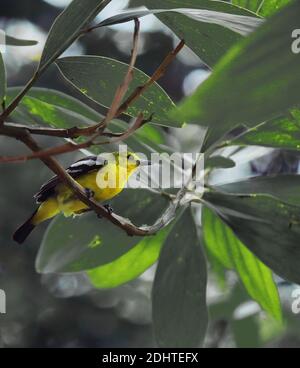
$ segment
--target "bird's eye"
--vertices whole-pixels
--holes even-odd
[[[128,154],[127,159],[128,160],[132,160],[133,158],[134,157],[130,154]]]

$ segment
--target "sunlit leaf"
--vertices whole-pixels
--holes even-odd
[[[277,274],[283,278],[296,283],[300,283],[300,269],[299,265],[300,253],[299,241],[300,229],[300,218],[299,207],[287,204],[267,195],[235,195],[217,192],[206,192],[202,198],[211,204],[225,223],[230,227],[243,244],[249,248],[263,263],[269,267]]]
[[[122,12],[122,13],[104,20],[97,26],[101,27],[110,25],[114,25],[131,21],[135,19],[144,17],[151,14],[156,15],[167,13],[173,13],[182,14],[191,19],[201,22],[218,25],[231,30],[244,36],[250,33],[263,23],[263,19],[257,18],[252,15],[248,16],[219,12],[210,10],[191,8],[184,7],[186,8],[164,9],[140,10],[134,10]]]
[[[101,115],[78,100],[61,92],[49,89],[39,88],[32,88],[23,99],[11,116],[16,121],[23,124],[40,125],[49,125],[56,128],[70,128],[76,126],[84,126],[93,124],[101,121],[103,117]],[[8,104],[17,95],[21,88],[9,88],[7,98]]]
[[[281,307],[277,288],[273,280],[272,271],[261,262],[246,248],[242,242],[238,240],[230,228],[226,225],[209,209],[205,208],[203,214],[203,228],[205,243],[210,252],[226,268],[235,270],[239,276],[250,296],[261,305],[261,307],[276,319],[281,321]]]
[[[53,221],[44,237],[37,259],[36,266],[37,270],[42,273],[63,272],[74,272],[83,271],[109,264],[116,260],[128,252],[141,242],[141,237],[130,237],[122,230],[118,228],[107,220],[98,218],[93,212],[76,218],[66,218],[59,216]],[[111,203],[115,212],[127,218],[139,225],[154,223],[159,216],[166,205],[166,200],[159,196],[144,190],[125,190],[122,194],[114,199]]]
[[[264,146],[285,149],[296,150],[300,150],[300,110],[296,109],[292,109],[286,117],[279,118],[265,123],[254,128],[248,130],[242,135],[237,138],[232,140],[230,143],[234,145],[249,145]]]
[[[257,13],[262,16],[266,17],[271,15],[280,9],[284,6],[291,2],[291,0],[237,0],[232,0],[232,3],[238,6],[249,9],[255,13]]]

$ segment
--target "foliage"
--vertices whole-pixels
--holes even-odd
[[[93,19],[111,1],[87,0],[73,0],[52,26],[38,67],[31,81],[23,88],[7,88],[5,67],[0,54],[0,100],[3,110],[0,120],[0,135],[19,139],[33,151],[32,156],[0,157],[1,163],[39,158],[87,204],[93,212],[74,219],[58,217],[51,223],[44,237],[36,262],[36,270],[41,273],[84,272],[96,288],[104,289],[117,287],[136,278],[158,261],[158,265],[153,286],[153,321],[156,341],[159,347],[197,347],[203,344],[208,323],[206,294],[207,278],[206,253],[215,270],[231,269],[237,273],[251,299],[255,300],[272,317],[281,322],[281,307],[273,272],[287,280],[300,283],[300,250],[298,243],[300,233],[299,200],[299,177],[285,175],[243,180],[219,186],[211,185],[211,177],[216,169],[231,169],[237,164],[231,158],[223,156],[221,147],[258,145],[282,149],[299,150],[300,55],[292,52],[292,31],[298,27],[299,1],[276,0],[256,1],[234,0],[230,3],[202,0],[132,1],[133,5],[146,5],[150,12],[135,11],[94,24]],[[205,156],[204,196],[200,198],[195,191],[191,197],[187,186],[174,194],[161,191],[128,190],[113,201],[114,212],[119,215],[108,214],[102,206],[89,199],[51,156],[86,149],[95,153],[114,150],[123,141],[133,150],[141,152],[171,152],[175,149],[165,137],[171,132],[161,127],[178,127],[183,133],[185,123],[194,123],[207,128],[202,152]],[[186,41],[186,45],[212,70],[211,76],[190,96],[177,106],[157,82],[183,47],[183,42],[166,57],[151,77],[135,67],[139,27],[137,19],[152,12],[178,36]],[[132,57],[129,64],[103,57],[81,56],[60,58],[63,52],[77,39],[98,28],[131,20],[135,21]],[[57,91],[32,86],[54,62],[64,77],[84,95],[103,107],[103,115],[73,97]],[[61,138],[61,146],[42,151],[33,138],[36,134]],[[242,30],[264,23],[249,35],[243,35],[231,26],[237,22]],[[10,36],[8,45],[21,46],[32,45],[34,41],[17,40]],[[197,16],[191,17],[191,9],[196,10]],[[107,218],[99,220],[94,212]],[[128,125],[128,118],[134,118],[133,124]],[[202,226],[198,221],[202,211]],[[214,13],[214,21],[209,20]]]

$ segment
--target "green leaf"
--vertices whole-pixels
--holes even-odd
[[[213,156],[211,157],[205,161],[205,164],[206,168],[221,168],[225,169],[228,168],[232,168],[236,166],[235,162],[232,160],[228,158],[221,156]]]
[[[300,226],[300,220],[299,207],[290,205],[280,201],[270,196],[262,195],[244,195],[240,196],[216,192],[206,192],[202,198],[212,205],[215,210],[225,223],[229,226],[240,240],[246,246],[266,265],[283,278],[296,283],[300,283],[300,249],[299,244]]]
[[[300,150],[300,110],[294,109],[290,111],[288,116],[273,120],[265,123],[254,128],[248,130],[241,136],[236,139],[231,140],[229,144],[245,145],[249,145],[264,146],[276,148],[295,150]]]
[[[64,77],[80,91],[85,95],[103,106],[109,107],[113,100],[116,90],[123,79],[128,69],[128,65],[118,61],[108,58],[96,56],[83,56],[79,57],[71,57],[60,59],[56,62],[59,68]],[[145,117],[149,117],[153,113],[152,123],[170,126],[177,126],[168,118],[168,113],[175,105],[162,88],[158,84],[154,84],[127,110],[129,115],[136,117],[142,111]],[[130,85],[128,93],[126,97],[138,87],[144,84],[148,81],[149,77],[140,70],[135,69],[134,75],[134,79]]]
[[[300,206],[300,175],[278,175],[276,176],[265,176],[250,178],[246,180],[240,181],[218,186],[216,187],[219,191],[231,194],[243,196],[244,195],[269,195],[274,197],[288,204],[295,206]]]
[[[39,67],[39,70],[44,69],[61,55],[76,39],[80,35],[80,31],[86,27],[105,6],[109,4],[111,0],[85,0],[84,2],[81,0],[73,0],[69,6],[57,17],[49,33],[41,59]]]
[[[241,7],[246,8],[262,16],[267,17],[271,15],[280,9],[284,6],[291,2],[291,0],[250,0],[252,1],[246,0],[232,0],[233,4],[234,4]]]
[[[32,88],[23,99],[15,111],[11,115],[14,121],[24,124],[39,125],[44,125],[59,128],[70,128],[76,126],[87,126],[100,121],[103,117],[95,111],[76,99],[58,91],[49,89],[39,88]],[[7,98],[8,104],[17,95],[21,88],[9,88]]]
[[[16,109],[11,116],[15,122],[32,125],[47,126],[58,128],[71,128],[75,126],[82,127],[88,126],[101,121],[103,116],[80,101],[72,97],[58,91],[44,88],[32,88]],[[149,155],[153,150],[166,152],[167,146],[160,146],[166,142],[162,131],[160,127],[152,125],[145,125],[135,133],[123,142],[129,146],[131,151],[140,152]],[[113,152],[119,149],[117,144],[97,146],[90,148],[91,154],[98,154],[104,152]],[[125,132],[128,128],[128,124],[122,121],[117,120],[113,120],[109,127],[112,132],[116,133]],[[20,88],[17,87],[8,89],[8,95],[7,99],[8,103],[19,93]],[[81,137],[76,141],[82,142]]]
[[[93,212],[76,218],[65,218],[61,216],[57,217],[50,225],[45,235],[37,257],[36,266],[38,272],[42,273],[65,272],[75,272],[84,271],[109,264],[121,257],[141,242],[141,237],[130,237],[123,231],[105,219],[99,219]],[[111,202],[115,212],[131,220],[138,225],[149,224],[154,223],[161,213],[166,204],[166,200],[159,196],[145,190],[131,190],[129,188]]]
[[[280,301],[277,288],[274,282],[271,270],[261,262],[245,247],[243,243],[238,240],[230,228],[226,225],[209,209],[205,208],[203,212],[203,228],[205,243],[211,254],[221,262],[225,268],[232,269],[236,271],[250,296],[261,305],[262,308],[277,320],[282,320],[282,315]]]
[[[131,249],[121,257],[110,263],[100,267],[88,271],[87,274],[91,282],[95,287],[103,289],[112,288],[122,285],[138,277],[154,264],[157,260],[159,256],[161,248],[170,231],[170,227],[160,231],[157,235],[150,237],[146,237],[139,242]]]
[[[251,14],[251,17],[208,10],[203,9],[179,8],[175,9],[163,9],[141,10],[130,10],[104,20],[97,27],[101,27],[110,25],[114,25],[131,21],[135,19],[144,17],[148,15],[156,15],[166,13],[175,13],[182,14],[191,19],[209,24],[215,24],[231,30],[237,33],[245,36],[252,32],[260,25],[263,23],[263,19],[257,18]]]
[[[6,72],[4,63],[3,58],[1,52],[0,53],[0,107],[5,99],[6,93],[6,86],[7,88],[6,79]]]
[[[175,33],[180,39],[184,39],[187,46],[195,52],[204,63],[211,67],[215,65],[228,50],[229,48],[242,39],[242,36],[230,30],[215,24],[205,24],[189,18],[183,15],[174,13],[163,13],[156,16]],[[144,5],[151,9],[160,8],[165,9],[182,8],[184,7],[189,8],[202,9],[227,13],[232,14],[248,16],[255,16],[254,14],[246,10],[221,1],[199,0],[170,0],[166,0],[162,1],[158,0],[135,0],[132,4],[137,6]]]
[[[292,40],[291,35],[293,30],[299,27],[298,14],[300,10],[300,2],[296,1],[275,15],[254,33],[234,47],[230,51],[218,65],[212,75],[198,89],[192,96],[187,98],[185,102],[173,113],[173,117],[179,121],[184,120],[190,122],[196,122],[202,125],[208,126],[208,134],[204,147],[204,151],[235,127],[242,124],[251,127],[281,115],[298,104],[300,99],[300,72],[299,68],[300,54],[294,54],[291,50]]]
[[[6,36],[6,45],[9,46],[33,46],[37,44],[38,44],[38,42],[33,40],[26,40],[20,39],[7,35]]]
[[[187,210],[174,226],[173,230],[170,234],[163,248],[161,253],[153,287],[153,321],[155,337],[159,347],[164,348],[195,348],[200,346],[203,342],[205,336],[208,323],[208,315],[206,303],[207,272],[206,263],[198,237],[194,222],[190,210]]]

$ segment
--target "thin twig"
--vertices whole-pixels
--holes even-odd
[[[69,153],[83,149],[86,149],[94,145],[102,145],[113,144],[126,139],[132,135],[142,126],[149,121],[149,119],[145,120],[143,114],[139,114],[134,123],[128,130],[123,133],[119,133],[115,134],[111,133],[105,133],[101,134],[114,138],[109,141],[98,142],[94,142],[94,140],[90,139],[85,142],[77,144],[73,142],[69,142],[59,146],[49,148],[45,150],[41,149],[29,155],[7,156],[0,156],[0,163],[22,163],[31,160],[35,159],[39,159]],[[93,136],[97,138],[97,135]]]
[[[56,147],[43,151],[32,137],[31,134],[42,134],[40,129],[36,128],[29,128],[9,125],[11,126],[2,125],[4,121],[17,106],[26,93],[31,87],[37,78],[37,73],[24,89],[8,107],[0,117],[2,124],[0,127],[0,134],[12,137],[23,142],[34,153],[30,156],[20,156],[18,159],[23,161],[31,157],[38,158],[65,184],[70,187],[76,197],[99,215],[106,218],[118,227],[124,230],[128,235],[143,236],[147,236],[155,234],[161,229],[169,224],[174,218],[181,201],[184,191],[180,191],[163,215],[158,219],[154,225],[138,227],[133,224],[129,220],[115,214],[109,213],[102,205],[87,197],[83,189],[51,155],[53,154],[64,153],[88,147],[94,143],[95,138],[105,134],[109,134],[117,141],[127,138],[137,130],[145,122],[142,114],[139,114],[133,126],[124,133],[113,136],[113,133],[105,133],[104,130],[110,121],[123,111],[125,112],[132,102],[136,100],[143,92],[163,75],[167,67],[184,45],[183,40],[173,52],[169,54],[165,60],[145,85],[141,87],[133,93],[125,103],[121,104],[127,92],[133,77],[133,72],[137,54],[137,46],[139,30],[139,21],[135,19],[134,45],[130,64],[126,75],[123,82],[118,89],[110,109],[106,117],[100,124],[86,128],[75,128],[68,130],[49,129],[45,135],[67,137],[81,133],[79,136],[92,135],[87,141],[81,144],[69,143],[60,147]],[[16,158],[8,158],[2,158],[1,162],[13,162]]]
[[[106,124],[112,119],[125,112],[134,101],[138,98],[154,83],[164,75],[166,69],[185,45],[184,41],[181,41],[175,49],[170,53],[167,56],[161,65],[157,69],[145,85],[138,87],[133,93],[118,109],[115,116],[111,118],[105,118],[103,122],[98,125],[96,125],[86,128],[74,128],[63,130],[65,129],[48,129],[46,134],[46,129],[44,135],[54,136],[68,138],[74,138],[82,136],[89,136],[94,133],[86,142],[79,144],[71,142],[41,151],[32,155],[25,156],[5,157],[0,157],[0,163],[22,162],[48,156],[55,156],[76,151],[81,149],[85,149],[95,145],[95,139],[101,136],[106,136],[110,134],[103,131],[105,127],[104,122]],[[128,83],[132,62],[131,63],[125,78],[127,82],[124,81],[118,90],[123,90],[124,86],[128,86],[127,81]],[[33,134],[41,134],[43,128],[28,128],[27,130]],[[116,141],[120,141],[126,134],[122,134],[116,137]],[[117,143],[115,142],[98,142],[97,145],[102,144]],[[119,99],[120,95],[118,92],[114,98]],[[129,136],[135,132],[130,129]],[[114,99],[112,106],[117,106]],[[110,111],[115,111],[115,108],[111,108]],[[96,131],[101,127],[102,131]],[[136,39],[136,30],[134,39]]]
[[[156,70],[148,81],[143,85],[136,88],[136,89],[128,98],[119,108],[117,112],[116,116],[118,116],[127,111],[128,107],[140,97],[145,91],[147,89],[153,85],[156,82],[165,74],[166,70],[168,67],[172,62],[180,51],[181,51],[185,44],[184,40],[181,40],[179,44],[177,46],[173,51],[169,53],[162,63]]]
[[[77,198],[85,204],[98,215],[105,218],[124,231],[130,236],[150,236],[155,234],[169,223],[173,218],[171,215],[175,216],[175,209],[174,205],[171,205],[160,219],[152,226],[146,226],[138,227],[131,223],[129,219],[124,218],[116,214],[110,212],[100,204],[92,199],[88,198],[83,189],[66,171],[53,157],[40,158],[46,166],[59,177],[62,183],[64,183],[71,188]],[[38,152],[40,148],[30,134],[23,134],[17,138],[21,141],[34,152]]]
[[[135,66],[138,53],[138,43],[139,39],[140,23],[138,19],[134,19],[135,27],[133,41],[133,46],[131,54],[131,58],[128,69],[122,84],[118,88],[114,97],[113,102],[109,110],[103,125],[105,128],[111,120],[116,117],[118,109],[122,102],[126,94],[133,79],[134,71],[134,66]]]

